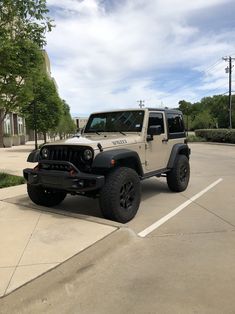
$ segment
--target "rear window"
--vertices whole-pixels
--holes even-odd
[[[155,126],[160,125],[161,127],[162,132],[160,133],[164,133],[165,132],[164,128],[164,124],[163,115],[162,113],[150,113],[149,120],[148,128],[149,130],[150,126]]]
[[[168,126],[169,132],[170,134],[175,133],[184,133],[185,131],[184,126],[183,119],[182,115],[173,113],[169,113],[168,115],[167,113]]]

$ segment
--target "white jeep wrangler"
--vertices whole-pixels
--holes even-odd
[[[107,112],[92,113],[82,134],[79,138],[72,138],[44,145],[40,150],[34,151],[28,156],[28,161],[38,163],[34,169],[24,169],[24,176],[27,181],[28,195],[35,204],[46,206],[54,206],[62,202],[68,193],[74,195],[81,195],[99,198],[101,210],[105,218],[125,223],[132,219],[136,215],[141,199],[141,186],[140,181],[154,176],[166,176],[168,186],[172,191],[179,192],[184,191],[188,185],[190,174],[189,160],[190,150],[187,144],[182,114],[179,110],[143,108],[139,109],[119,110]]]

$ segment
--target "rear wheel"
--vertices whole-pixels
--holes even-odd
[[[117,221],[123,223],[130,221],[136,214],[138,210],[140,202],[141,197],[141,193],[140,180],[137,173],[132,169],[124,167],[117,168],[107,175],[105,184],[101,190],[100,197],[100,206],[103,214],[105,218]]]
[[[174,167],[171,171],[167,173],[167,180],[168,186],[171,191],[177,192],[181,192],[185,190],[187,188],[190,176],[190,169],[189,162],[188,158],[184,155],[178,155],[175,162]]]
[[[28,194],[30,198],[35,204],[49,207],[54,206],[59,204],[63,201],[66,196],[67,193],[63,191],[56,190],[40,186],[36,186],[30,185],[28,183],[27,188]]]

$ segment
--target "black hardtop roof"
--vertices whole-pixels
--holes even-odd
[[[182,113],[181,111],[177,109],[167,108],[153,108],[147,107],[149,108],[145,108],[148,109],[150,111],[163,111],[167,113],[178,113],[182,114]]]

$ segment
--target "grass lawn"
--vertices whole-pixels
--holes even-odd
[[[19,176],[12,175],[0,172],[0,189],[3,188],[18,185],[23,184],[25,183],[25,179],[23,177]]]

